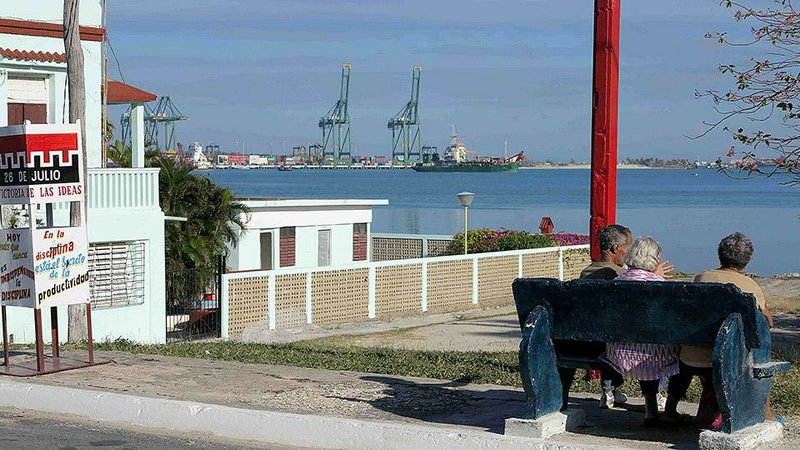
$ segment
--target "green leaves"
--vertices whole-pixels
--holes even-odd
[[[186,222],[169,222],[165,229],[167,268],[173,269],[214,267],[218,257],[227,254],[229,247],[236,245],[243,231],[249,208],[245,205],[237,201],[232,191],[218,186],[206,177],[191,175],[191,168],[177,165],[173,160],[164,157],[155,159],[155,165],[160,168],[159,193],[162,208],[166,215],[188,218]]]

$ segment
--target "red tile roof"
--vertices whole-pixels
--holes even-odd
[[[127,104],[137,102],[143,103],[156,100],[157,96],[156,95],[127,84],[113,80],[108,80],[107,85],[108,85],[107,104]]]
[[[66,55],[63,53],[26,51],[17,49],[0,48],[0,57],[17,60],[24,61],[52,62],[59,63],[66,63]]]

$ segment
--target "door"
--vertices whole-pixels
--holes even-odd
[[[34,124],[47,124],[47,104],[17,103],[8,103],[8,125],[22,125],[27,120]]]
[[[318,230],[318,266],[329,266],[331,259],[330,246],[330,242],[331,230]]]
[[[273,251],[272,232],[262,232],[260,235],[260,270],[273,270]]]

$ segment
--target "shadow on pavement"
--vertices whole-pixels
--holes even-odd
[[[417,383],[387,376],[361,376],[362,380],[385,384],[384,397],[374,400],[352,399],[338,399],[370,403],[372,407],[397,415],[432,423],[475,427],[499,434],[503,434],[505,418],[518,417],[523,408],[524,394],[520,389],[468,389],[465,384],[454,382],[428,383]],[[588,437],[608,438],[618,440],[615,445],[626,445],[623,441],[656,442],[663,443],[668,448],[685,449],[696,448],[700,430],[693,427],[682,427],[647,429],[642,426],[643,408],[639,405],[629,405],[611,410],[599,410],[597,399],[570,398],[570,407],[577,407],[586,411],[587,425],[568,434],[559,436],[557,440],[571,441],[584,440]]]

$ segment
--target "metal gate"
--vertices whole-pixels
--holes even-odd
[[[221,286],[221,278],[225,265],[222,257],[216,267],[188,268],[166,274],[166,342],[191,341],[201,339],[218,338],[221,334],[221,304],[220,300]]]

